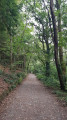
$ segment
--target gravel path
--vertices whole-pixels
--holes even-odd
[[[60,106],[60,104],[58,102],[56,97],[49,92],[46,87],[45,87],[37,80],[35,75],[31,74],[29,74],[22,84],[19,86],[12,92],[10,94],[3,102],[0,107],[0,120],[67,120],[67,108],[65,107]]]

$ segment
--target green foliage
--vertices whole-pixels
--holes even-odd
[[[5,76],[4,81],[10,84],[11,84],[15,83],[18,78],[17,78],[16,74],[5,74]]]
[[[9,34],[12,34],[14,31],[14,27],[15,27],[17,23],[18,11],[18,7],[15,1],[16,0],[10,0],[12,1],[8,0],[1,0],[0,3],[1,1],[0,7],[0,11],[1,23],[2,21],[1,26],[1,31],[4,26],[5,30],[7,28]],[[3,23],[3,24],[2,25],[2,23]]]
[[[47,77],[45,73],[46,69],[42,64],[36,64],[32,72],[36,74],[37,78],[43,82],[46,86],[56,89],[59,89],[60,88],[60,84],[58,78],[56,67],[53,65],[55,64],[51,64],[50,69],[50,74],[51,72],[50,76]]]
[[[43,82],[44,85],[54,89],[59,89],[60,87],[59,81],[55,78],[54,77],[54,76],[47,77],[42,74],[36,74],[38,79],[42,81],[40,82]]]
[[[0,63],[4,65],[4,64],[9,63],[10,65],[10,36],[14,36],[15,35],[15,31],[18,23],[18,19],[19,11],[18,6],[16,2],[16,0],[10,0],[12,1],[8,0],[1,0],[0,3]]]
[[[19,86],[21,84],[22,80],[22,76],[20,76],[18,82]]]
[[[3,92],[0,96],[0,102],[12,91],[15,87],[16,89],[16,86],[21,84],[21,83],[25,77],[27,75],[24,73],[20,72],[16,74],[16,73],[7,74],[5,73],[1,70],[0,69],[0,74],[3,79],[4,77],[4,81],[8,84],[8,89]]]
[[[9,87],[10,90],[14,88],[19,84],[21,84],[22,81],[25,77],[25,73],[22,73],[20,72],[16,74],[12,73],[14,74],[4,74],[4,81],[8,83],[11,87]]]
[[[24,78],[25,77],[25,73],[24,72],[20,72],[16,74],[18,75],[16,76]]]
[[[65,92],[66,91],[61,91],[60,88],[60,84],[58,78],[57,71],[54,63],[53,62],[50,66],[50,74],[51,72],[50,77],[46,77],[45,74],[45,67],[41,64],[39,63],[38,65],[36,62],[35,67],[33,67],[33,71],[32,72],[36,74],[37,78],[46,86],[47,86],[47,87],[52,89],[54,94],[56,94],[59,98],[60,99],[61,99],[63,103],[64,100],[64,105],[66,103],[67,105],[67,91]]]
[[[49,3],[41,0],[33,1],[35,0],[20,0],[22,1],[16,0],[1,0],[0,3],[1,3],[0,6],[0,63],[4,65],[11,64],[11,69],[14,70],[20,68],[24,71],[32,72],[37,75],[38,78],[42,81],[48,86],[55,87],[59,88],[59,84],[57,71],[55,63],[54,52],[54,45],[52,39],[52,33],[54,37],[52,23],[52,21],[49,8],[50,8]],[[60,10],[57,10],[56,2],[55,5],[55,11],[56,21],[58,21],[60,11],[62,15],[61,18],[62,23],[61,26],[61,32],[58,32],[58,48],[60,45],[63,49],[64,60],[67,61],[66,55],[67,43],[66,44],[67,36],[67,28],[66,30],[67,22],[67,16],[66,14],[67,10],[66,0],[59,4],[61,4]],[[17,84],[21,82],[25,75],[24,73],[16,73],[18,74],[5,75],[5,81],[15,87],[14,83]],[[46,73],[51,73],[50,77],[46,77]],[[1,70],[0,72],[0,75],[3,74]],[[50,30],[50,26],[51,24],[51,28]],[[49,66],[47,65],[49,62]],[[60,40],[59,38],[60,35]],[[12,62],[11,60],[12,57]],[[45,7],[44,5],[45,3]],[[49,16],[48,14],[49,12]]]
[[[55,94],[63,101],[67,104],[67,91],[65,92],[66,91],[56,90],[52,92]]]

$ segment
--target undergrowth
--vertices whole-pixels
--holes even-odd
[[[47,77],[43,76],[45,75],[40,74],[36,74],[37,78],[46,86],[49,88],[52,88],[53,89],[53,93],[57,95],[62,102],[63,100],[66,104],[67,106],[67,91],[63,91],[60,89],[60,85],[58,80],[56,80],[53,76]]]
[[[60,85],[57,73],[56,68],[54,65],[51,65],[50,72],[50,76],[46,77],[45,70],[46,69],[42,66],[38,66],[40,65],[36,66],[33,72],[35,75],[36,73],[37,78],[46,86],[47,86],[47,87],[52,89],[54,94],[56,94],[59,98],[59,100],[60,98],[63,102],[64,100],[67,105],[67,91],[61,91],[63,90],[60,89]],[[67,90],[67,82],[66,84],[66,90]]]
[[[25,76],[25,73],[19,72],[20,73],[15,74],[17,73],[8,74],[4,74],[4,81],[10,85],[11,85],[11,89],[15,88],[19,83],[20,85]]]
[[[15,73],[8,74],[4,73],[1,69],[0,72],[0,77],[2,77],[4,81],[8,84],[8,89],[3,92],[0,96],[0,103],[9,93],[10,92],[15,88],[16,88],[17,85],[20,85],[24,78],[25,78],[26,74],[24,72],[22,73],[23,72]]]

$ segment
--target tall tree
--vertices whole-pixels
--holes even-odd
[[[65,86],[66,78],[63,74],[61,65],[59,61],[58,50],[58,35],[57,31],[56,20],[53,7],[53,0],[50,0],[50,7],[52,19],[53,24],[54,38],[54,47],[55,61],[57,70],[60,83],[60,86],[62,90],[65,90]],[[59,27],[60,27],[60,26],[59,25]]]

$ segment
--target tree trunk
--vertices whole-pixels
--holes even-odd
[[[50,76],[50,50],[48,41],[48,37],[46,41],[45,39],[46,45],[46,75],[47,77]]]
[[[23,71],[25,71],[26,65],[26,56],[24,54],[23,59]]]
[[[59,47],[59,57],[62,71],[62,76],[64,79],[64,84],[66,84],[66,68],[65,63],[63,57],[63,48],[61,44]],[[57,0],[56,1],[57,8],[58,14],[58,27],[59,37],[58,35],[59,40],[61,40],[62,36],[61,31],[61,14],[60,7],[61,3]],[[59,41],[59,42],[60,42],[61,41]]]
[[[47,32],[47,30],[45,35],[44,27],[43,25],[43,38],[46,44],[46,76],[49,77],[50,75],[50,51],[48,39]],[[47,21],[46,19],[46,30],[48,25]]]
[[[12,53],[13,55],[12,50],[12,37],[10,35],[10,62],[12,66],[12,57],[13,59]]]
[[[61,64],[59,63],[58,54],[58,38],[56,25],[56,21],[53,7],[53,0],[50,0],[50,7],[52,19],[53,24],[54,38],[54,49],[55,61],[57,70],[60,83],[60,86],[62,90],[66,90],[65,89],[64,76],[63,78],[62,73]]]

